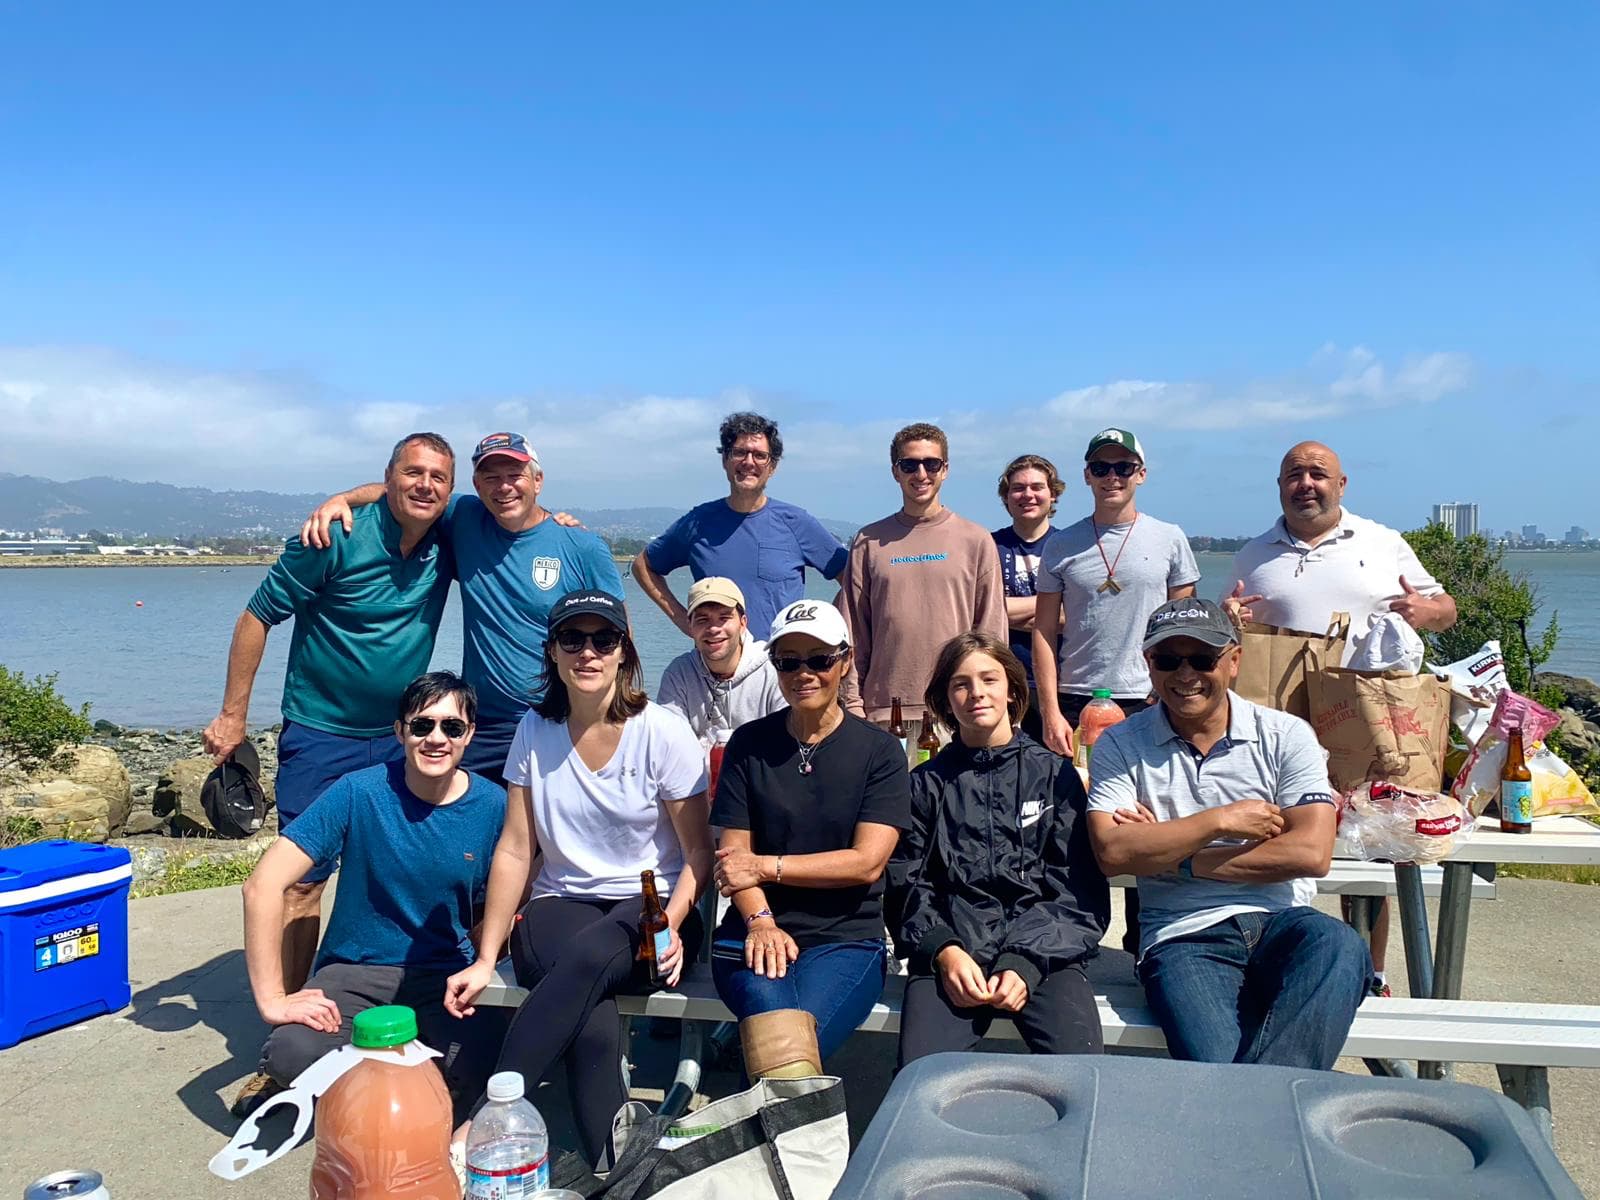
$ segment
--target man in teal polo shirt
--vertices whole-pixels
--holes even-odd
[[[476,692],[478,705],[476,732],[462,766],[503,785],[506,758],[519,721],[544,690],[542,659],[549,610],[567,593],[595,589],[621,596],[622,581],[607,544],[565,513],[552,513],[539,502],[545,478],[537,455],[520,433],[500,432],[483,437],[472,454],[474,494],[454,497],[438,526],[460,582],[464,648],[463,675]],[[311,546],[327,545],[333,523],[345,523],[383,496],[379,486],[368,483],[329,499],[304,524],[301,537]]]
[[[207,751],[221,762],[244,740],[250,694],[271,626],[294,618],[283,697],[276,798],[280,832],[331,784],[351,771],[399,758],[402,748],[393,731],[395,705],[407,682],[427,670],[454,568],[434,529],[454,486],[454,454],[440,435],[416,432],[396,445],[384,474],[383,502],[364,509],[328,550],[317,550],[292,537],[237,621],[230,648],[222,711],[203,733]],[[305,985],[319,938],[322,894],[333,863],[320,864],[286,893],[284,913],[283,962],[285,984],[292,993]]]

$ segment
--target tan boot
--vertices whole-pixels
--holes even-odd
[[[804,1009],[784,1009],[753,1015],[739,1022],[739,1030],[747,1074],[752,1078],[803,1078],[822,1074],[814,1016]]]

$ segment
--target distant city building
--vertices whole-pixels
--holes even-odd
[[[1580,526],[1574,525],[1564,535],[1564,542],[1570,544],[1578,544],[1590,540],[1590,532]]]
[[[1451,530],[1457,538],[1465,538],[1478,533],[1478,507],[1475,503],[1455,502],[1435,504],[1432,509],[1432,521],[1445,526]]]
[[[97,554],[99,549],[93,542],[78,541],[56,538],[30,540],[12,540],[0,541],[0,555],[13,556],[22,556]]]
[[[1546,540],[1544,535],[1537,526],[1532,524],[1522,526],[1521,533],[1521,542],[1526,543],[1542,544]]]

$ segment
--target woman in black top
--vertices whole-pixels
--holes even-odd
[[[826,603],[803,599],[784,608],[774,624],[769,650],[789,707],[739,727],[726,748],[711,823],[723,830],[714,875],[721,892],[733,899],[714,946],[713,971],[719,995],[740,1020],[748,1072],[756,1077],[784,1064],[753,1043],[752,1032],[767,1029],[793,1036],[814,1017],[817,1041],[802,1073],[814,1073],[869,1012],[881,993],[886,967],[882,902],[884,870],[909,814],[906,762],[901,744],[886,732],[844,711],[837,694],[850,659],[849,633],[839,612]]]
[[[988,635],[972,631],[943,646],[925,698],[927,710],[957,732],[956,740],[912,773],[912,826],[897,848],[890,870],[897,945],[912,960],[900,1025],[900,1065],[935,1051],[973,1049],[997,1016],[1010,1017],[1035,1053],[1101,1052],[1103,1045],[1097,1005],[1085,972],[1109,920],[1109,892],[1087,838],[1084,788],[1074,767],[1017,728],[1027,703],[1026,673],[1007,645]]]

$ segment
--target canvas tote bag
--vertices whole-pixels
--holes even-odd
[[[1385,780],[1409,788],[1436,793],[1441,788],[1450,716],[1450,691],[1446,681],[1432,674],[1410,675],[1397,672],[1372,672],[1336,668],[1317,671],[1310,678],[1311,723],[1322,746],[1328,751],[1330,781],[1336,790],[1344,793],[1369,780]]]
[[[1332,613],[1327,631],[1313,633],[1248,622],[1241,631],[1241,657],[1239,671],[1231,690],[1247,700],[1309,720],[1311,711],[1308,675],[1327,667],[1338,667],[1343,660],[1350,623],[1349,613]]]
[[[675,1120],[652,1115],[644,1104],[630,1103],[619,1112],[612,1129],[616,1163],[599,1194],[611,1200],[828,1200],[845,1170],[850,1150],[843,1086],[838,1077],[818,1076],[793,1079],[763,1078],[745,1092],[715,1102]]]

